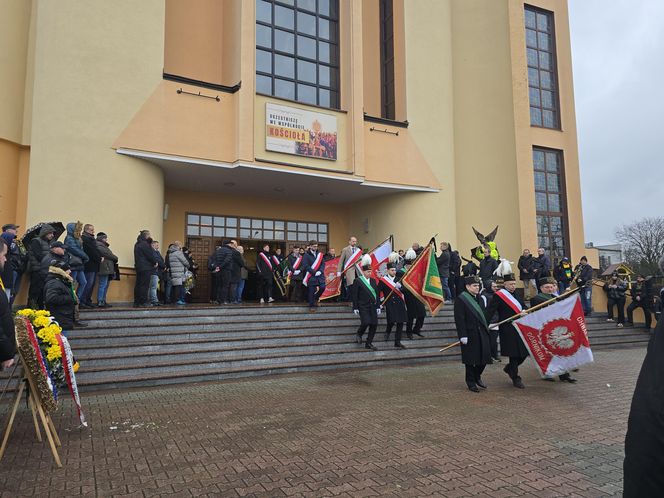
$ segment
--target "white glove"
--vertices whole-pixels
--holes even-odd
[[[377,308],[377,315],[380,315],[382,310],[380,309],[382,308]]]
[[[294,273],[294,275],[299,275],[301,272],[301,270],[297,269],[299,270],[295,270]]]
[[[468,342],[468,337],[464,337],[460,338],[460,340],[461,344],[466,345]]]
[[[399,289],[403,286],[401,284],[397,282],[395,285],[396,288]]]
[[[492,324],[489,326],[489,330],[496,331],[494,330],[499,330],[499,328],[498,324]]]
[[[341,272],[337,272],[336,275],[337,277],[341,277]]]
[[[359,309],[354,309],[353,312],[355,315],[359,315]]]
[[[315,273],[315,277],[317,277],[321,275],[321,271],[318,271]]]

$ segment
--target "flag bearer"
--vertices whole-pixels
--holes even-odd
[[[415,297],[411,292],[404,288],[403,290],[407,311],[406,332],[408,339],[413,339],[413,334],[422,337],[421,331],[426,315],[426,310],[424,304]],[[417,256],[416,252],[411,248],[406,253],[404,267],[400,270],[398,278],[400,280],[412,265]]]
[[[521,389],[525,387],[520,376],[518,374],[518,368],[528,356],[528,351],[520,337],[516,329],[512,323],[506,323],[499,326],[500,345],[501,355],[509,357],[509,363],[503,369],[512,380],[514,387]],[[516,280],[514,275],[505,275],[503,278],[503,288],[496,291],[485,313],[485,318],[490,319],[496,312],[498,315],[498,321],[502,321],[520,314],[524,311],[525,306],[522,300],[515,294],[516,288]]]
[[[318,306],[318,302],[325,289],[326,282],[324,273],[323,254],[318,251],[318,243],[313,240],[309,242],[309,248],[304,254],[302,263],[304,275],[303,283],[308,289],[308,300],[310,311],[315,311]]]
[[[554,293],[557,285],[555,278],[549,277],[545,277],[538,280],[538,284],[541,292],[531,299],[530,302],[531,307],[544,303],[557,297]],[[559,380],[571,383],[575,383],[578,381],[570,376],[569,372],[559,376]],[[544,380],[550,381],[554,381],[554,379],[550,377],[545,377]]]
[[[371,277],[372,272],[371,257],[365,254],[361,261],[361,274],[357,275],[357,279],[352,287],[352,300],[354,313],[360,317],[360,326],[357,332],[357,340],[358,344],[362,344],[362,336],[368,327],[369,330],[365,345],[365,349],[378,350],[373,344],[373,340],[377,329],[378,317],[380,313],[380,306],[378,298],[378,287],[375,281]]]
[[[407,318],[407,311],[405,303],[405,297],[402,291],[402,285],[398,282],[396,267],[399,257],[398,253],[393,252],[390,256],[387,266],[387,274],[381,278],[378,284],[378,288],[383,296],[383,305],[386,310],[387,316],[386,341],[389,341],[390,334],[394,325],[396,325],[396,333],[394,347],[403,349],[407,348],[401,342],[403,325]]]
[[[465,278],[465,291],[459,295],[454,304],[454,316],[456,328],[461,345],[462,362],[465,366],[466,372],[465,376],[468,389],[473,392],[479,392],[479,387],[486,389],[486,386],[480,377],[491,358],[489,333],[484,311],[478,300],[481,281],[476,275]]]

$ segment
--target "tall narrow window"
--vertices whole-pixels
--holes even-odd
[[[552,12],[526,6],[525,12],[526,41],[531,125],[555,129],[560,129],[560,117],[557,84],[557,75],[555,49],[554,16]]]
[[[256,93],[268,95],[329,108],[339,108],[339,49],[338,0],[256,0]]]
[[[381,75],[381,114],[383,118],[395,120],[395,87],[394,64],[394,35],[393,0],[380,0],[380,39]]]
[[[534,148],[533,153],[538,241],[539,247],[543,247],[554,261],[558,261],[564,256],[569,256],[569,241],[567,223],[567,218],[563,169],[562,152],[550,149]]]

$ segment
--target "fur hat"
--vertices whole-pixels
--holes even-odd
[[[408,261],[412,261],[416,259],[417,257],[417,255],[415,251],[411,248],[409,249],[408,249],[405,255],[405,260]]]
[[[477,276],[468,276],[464,278],[465,285],[481,284],[481,279]]]
[[[393,251],[389,254],[388,261],[390,263],[397,263],[399,259],[399,255],[398,253]]]
[[[363,271],[370,270],[372,269],[372,263],[371,256],[367,254],[366,254],[362,256],[361,263],[361,267]]]

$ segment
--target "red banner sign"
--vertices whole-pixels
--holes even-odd
[[[325,290],[319,300],[324,300],[338,296],[341,292],[341,277],[337,277],[337,270],[340,259],[340,256],[327,261],[325,264],[324,272],[326,284]]]

